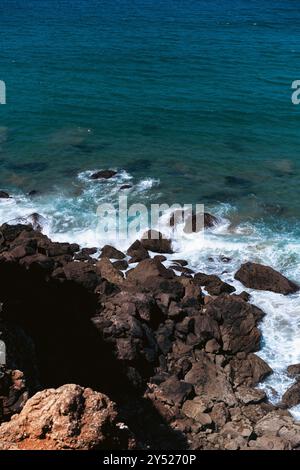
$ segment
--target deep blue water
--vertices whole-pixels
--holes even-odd
[[[288,218],[299,214],[299,200],[300,107],[291,103],[291,82],[300,78],[300,13],[298,0],[235,0],[230,1],[174,0],[2,0],[0,7],[1,22],[0,39],[0,78],[6,82],[8,105],[0,107],[2,141],[1,148],[1,186],[8,190],[52,189],[54,185],[70,185],[78,172],[92,168],[113,167],[128,169],[133,176],[159,178],[162,197],[167,202],[229,202],[238,206],[241,217],[267,217],[270,213]]]

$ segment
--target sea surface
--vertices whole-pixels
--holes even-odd
[[[232,278],[242,262],[250,260],[268,264],[300,283],[300,106],[291,104],[292,82],[300,78],[300,8],[297,0],[0,0],[0,77],[7,85],[7,104],[0,107],[0,189],[8,191],[14,198],[0,201],[0,223],[37,212],[47,220],[44,230],[55,240],[77,241],[84,246],[102,246],[97,234],[97,206],[103,202],[117,202],[122,184],[131,184],[133,189],[125,190],[130,202],[180,204],[203,203],[208,210],[222,217],[223,223],[216,229],[208,232],[201,244],[196,235],[175,242],[178,252],[172,257],[189,259],[190,267],[206,272],[218,274],[236,286],[239,292],[245,288]],[[292,382],[286,375],[286,366],[300,362],[300,295],[287,296],[250,290],[253,302],[267,313],[262,323],[263,343],[259,354],[274,368],[274,374],[262,385],[272,400],[277,401]],[[90,172],[107,168],[119,170],[116,177],[104,183],[89,180]],[[40,192],[34,198],[27,195],[33,190]],[[293,412],[300,420],[300,406]],[[230,259],[226,264],[221,260],[224,256]],[[119,246],[125,248],[124,240]]]

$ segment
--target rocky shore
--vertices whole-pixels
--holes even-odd
[[[7,362],[0,369],[0,449],[146,449],[287,450],[300,448],[300,424],[295,423],[288,409],[300,403],[300,365],[291,365],[289,372],[296,381],[277,405],[269,403],[264,392],[256,386],[273,371],[256,353],[260,349],[261,337],[259,324],[265,313],[257,306],[252,305],[247,292],[237,295],[234,287],[224,282],[218,276],[192,272],[184,260],[176,260],[170,268],[164,265],[165,253],[172,253],[172,242],[160,236],[153,240],[143,236],[123,253],[108,245],[103,247],[99,258],[96,248],[82,249],[75,244],[53,242],[32,225],[5,225],[0,228],[0,303],[0,339],[6,344]],[[245,263],[235,275],[246,287],[289,295],[297,291],[299,287],[271,268],[253,263]],[[214,218],[206,214],[205,224],[211,224]]]

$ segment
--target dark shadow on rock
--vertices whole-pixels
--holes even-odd
[[[0,288],[0,298],[3,305],[1,315],[2,321],[13,327],[21,328],[34,343],[41,388],[55,388],[67,383],[73,383],[100,391],[106,394],[117,403],[120,415],[129,426],[142,446],[148,446],[153,449],[183,449],[188,447],[184,434],[173,431],[149,401],[143,397],[143,390],[138,390],[133,387],[126,376],[120,362],[115,359],[111,345],[105,342],[91,320],[96,311],[97,297],[72,281],[63,281],[52,279],[39,269],[26,269],[16,263],[0,262],[1,283]],[[30,374],[30,366],[24,373]]]

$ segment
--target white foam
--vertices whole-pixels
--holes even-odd
[[[203,238],[196,234],[183,234],[181,225],[181,237],[173,242],[177,253],[167,256],[169,261],[180,258],[188,261],[189,267],[197,271],[218,275],[224,280],[235,286],[238,293],[245,289],[252,295],[251,301],[266,313],[261,325],[263,340],[262,348],[258,353],[275,371],[262,385],[271,401],[279,401],[282,395],[293,382],[286,374],[287,366],[300,362],[300,295],[284,296],[264,291],[251,291],[234,279],[234,274],[243,262],[254,261],[269,265],[296,281],[300,282],[300,241],[290,235],[278,235],[258,226],[244,223],[236,226],[230,225],[227,218],[231,210],[235,216],[236,211],[228,205],[220,205],[212,212],[223,218],[220,226],[206,232]],[[136,197],[141,193],[144,197],[151,196],[151,190],[159,184],[158,180],[148,178],[135,182],[129,173],[122,171],[113,178],[101,183],[90,179],[91,172],[81,173],[78,178],[78,195],[67,195],[58,189],[55,194],[33,198],[29,198],[19,193],[12,199],[0,199],[0,223],[37,212],[47,219],[46,234],[56,241],[78,242],[82,247],[99,247],[109,243],[124,251],[137,238],[132,235],[130,240],[116,240],[105,237],[100,238],[97,229],[98,220],[96,213],[97,206],[102,202],[116,202],[120,192],[120,185],[126,181],[131,181]],[[167,216],[164,227],[160,227],[168,236],[172,236],[172,229],[166,225]],[[292,412],[296,418],[300,419],[300,407],[295,407]],[[225,263],[221,260],[224,256],[230,260]]]

